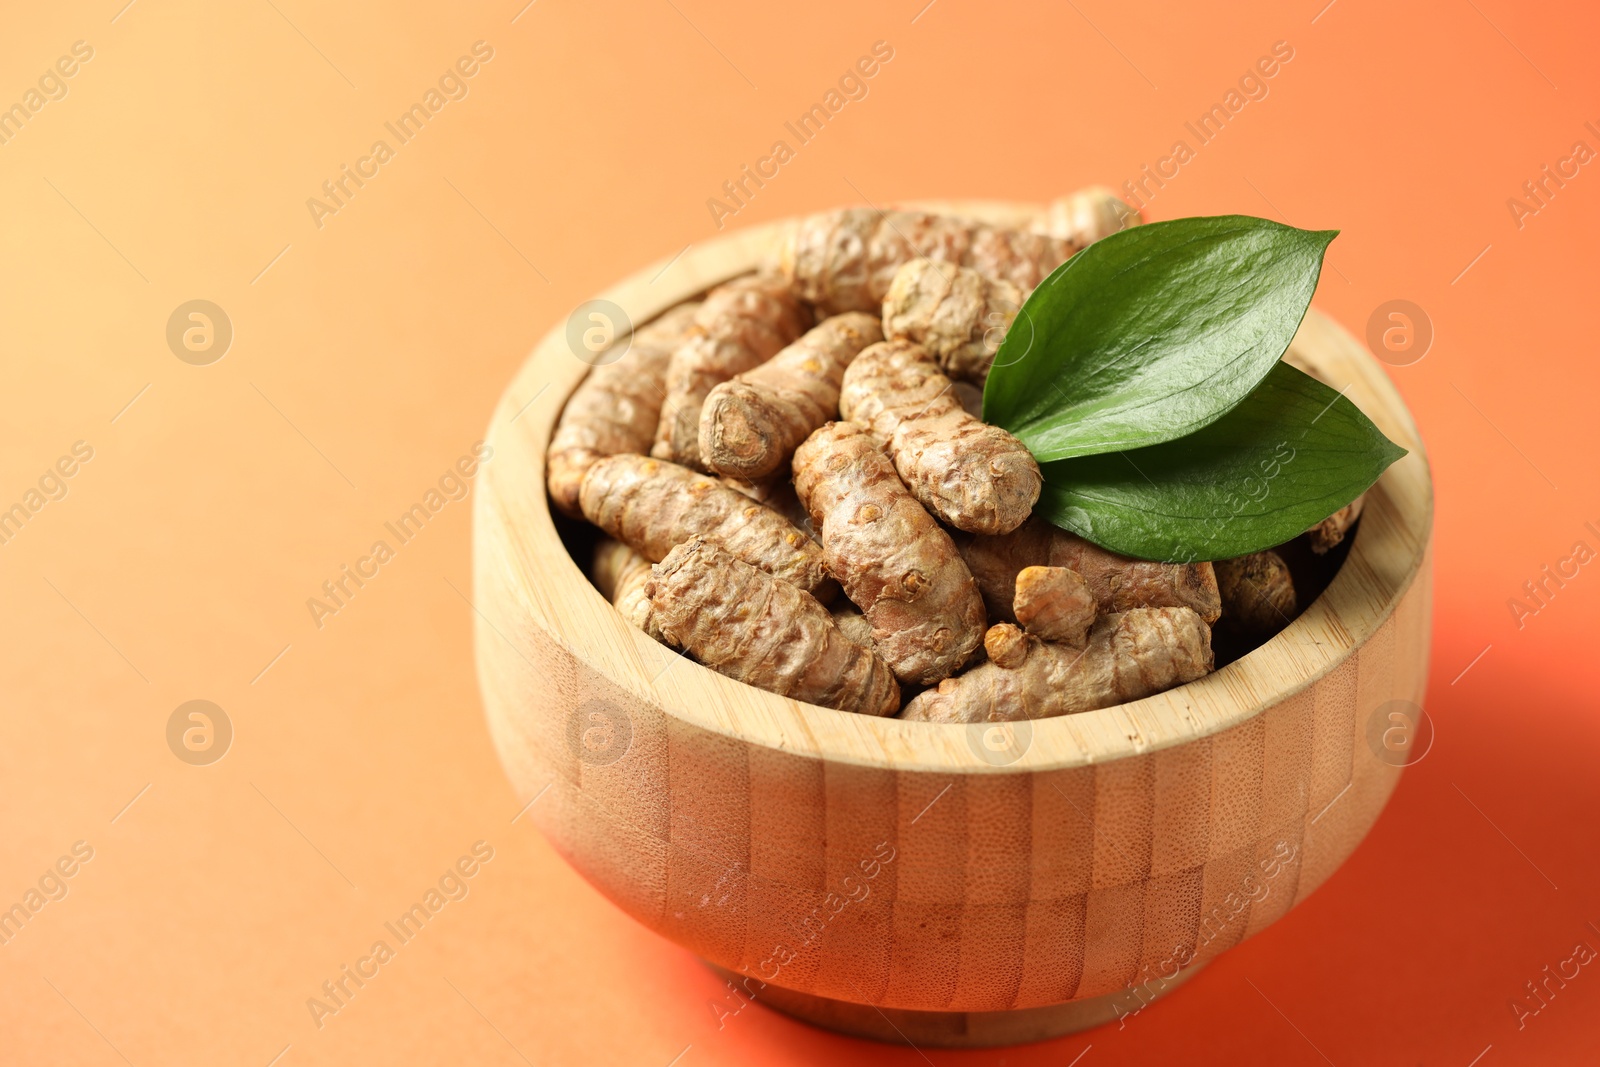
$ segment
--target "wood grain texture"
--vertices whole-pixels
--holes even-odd
[[[1276,919],[1330,876],[1371,827],[1401,773],[1367,743],[1368,720],[1389,700],[1422,701],[1430,633],[1432,486],[1420,441],[1399,397],[1375,361],[1344,330],[1312,311],[1293,347],[1410,452],[1374,488],[1349,557],[1330,587],[1291,626],[1251,654],[1196,683],[1117,708],[996,728],[899,722],[811,707],[745,687],[683,658],[631,628],[590,583],[558,538],[543,485],[544,453],[561,406],[588,367],[567,349],[563,323],[551,330],[505,393],[487,433],[494,450],[474,506],[476,648],[489,726],[508,775],[538,827],[587,880],[641,922],[728,971],[757,976],[786,991],[785,1011],[833,1001],[936,1014],[935,1036],[963,1016],[996,1041],[1040,1032],[1040,1008],[1144,991],[1125,1011],[1163,991],[1176,951],[1192,969]],[[755,265],[781,236],[776,226],[743,230],[695,247],[668,267],[653,265],[604,294],[639,322]],[[1022,207],[965,202],[927,206],[1000,220]],[[1019,1011],[1014,1034],[988,1013]]]

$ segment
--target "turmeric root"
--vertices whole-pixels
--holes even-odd
[[[627,590],[614,604],[624,620],[658,641],[663,640],[659,628],[654,621],[651,603],[645,593],[649,573],[648,569],[645,573],[645,579]]]
[[[1108,551],[1036,517],[1011,533],[1000,536],[980,536],[960,541],[962,554],[981,589],[991,617],[1012,620],[1017,579],[1022,568],[1039,565],[1064,567],[1078,572],[1086,580],[1100,612],[1108,613],[1143,607],[1190,607],[1208,624],[1217,620],[1222,608],[1212,563],[1175,564],[1134,560]]]
[[[809,594],[738,559],[700,537],[676,546],[654,569],[646,590],[653,620],[666,644],[689,651],[701,663],[739,681],[794,699],[843,710],[876,715],[891,715],[899,708],[900,690],[891,669],[878,655],[843,636],[827,609]]]
[[[597,544],[593,558],[592,575],[597,589],[616,607],[626,620],[652,636],[658,636],[650,619],[650,604],[643,591],[651,575],[651,563],[635,550],[619,541],[606,537]]]
[[[1297,604],[1290,568],[1276,551],[1266,550],[1235,559],[1218,561],[1214,565],[1222,606],[1222,621],[1247,636],[1261,638],[1270,636],[1285,628],[1295,615]]]
[[[700,417],[698,448],[702,462],[710,471],[752,479],[762,478],[781,468],[810,433],[836,416],[840,388],[845,369],[863,348],[884,339],[879,320],[868,314],[853,312],[827,319],[766,362],[714,387],[706,398]]]
[[[1026,633],[1019,627],[1009,623],[998,623],[988,629],[984,637],[984,647],[989,661],[1002,668],[1009,670],[1020,666],[1026,657],[1029,650]]]
[[[1364,506],[1365,494],[1362,494],[1349,504],[1309,529],[1307,533],[1312,551],[1319,555],[1325,554],[1342,542],[1350,529],[1360,517]]]
[[[666,374],[671,355],[690,329],[699,303],[689,303],[675,307],[633,333],[627,353],[617,361],[595,366],[567,402],[551,442],[547,460],[547,481],[552,500],[564,514],[579,518],[578,495],[584,473],[593,462],[605,455],[647,452],[654,440],[664,394]]]
[[[882,306],[884,331],[889,339],[914,341],[929,351],[949,378],[984,383],[997,350],[1027,295],[1010,281],[986,277],[975,270],[919,257],[908,262],[897,271]]]
[[[1023,628],[1044,640],[1083,648],[1086,635],[1097,614],[1097,602],[1086,581],[1078,572],[1063,567],[1031,566],[1022,569],[1017,576],[1013,607],[1016,618]]]
[[[1095,186],[1082,189],[1051,203],[1033,228],[1037,231],[1068,240],[1083,247],[1120,230],[1142,223],[1142,216],[1109,188]]]
[[[651,455],[696,468],[700,465],[698,444],[701,407],[712,387],[762,363],[798,337],[806,325],[807,315],[781,278],[757,274],[737,278],[712,290],[696,313],[692,330],[671,356],[665,380],[665,395]]]
[[[751,480],[725,474],[718,478],[719,483],[738,492],[777,512],[812,540],[817,540],[817,535],[806,509],[799,501],[787,468],[783,473],[759,480]]]
[[[932,351],[949,377],[984,384],[995,355],[1030,292],[1004,280],[987,277],[962,266],[933,273],[913,261],[900,269],[885,299],[883,318],[889,338],[914,340]],[[1080,249],[1118,231],[1143,222],[1141,215],[1111,190],[1103,187],[1088,187],[1052,202],[1045,211],[1027,222],[1030,231],[1062,239]]]
[[[846,637],[858,644],[870,649],[876,647],[872,634],[872,623],[853,605],[835,606],[831,609],[835,623]]]
[[[1027,519],[1043,485],[1040,468],[1025,446],[1005,430],[978,421],[961,406],[950,379],[940,372],[928,351],[908,341],[888,341],[866,348],[846,370],[840,403],[842,417],[868,425],[874,437],[892,456],[896,470],[914,496],[939,518],[962,531],[993,534],[1010,532]]]
[[[621,593],[633,585],[641,574],[648,575],[651,563],[635,550],[623,543],[610,537],[600,538],[594,550],[591,574],[597,590],[607,599],[615,603]]]
[[[1079,248],[1071,241],[1036,233],[998,229],[960,218],[910,211],[881,212],[870,209],[848,209],[810,216],[791,232],[781,254],[781,268],[801,297],[828,313],[878,310],[900,265],[920,256],[975,269],[989,277],[1003,279],[1029,292]]]
[[[720,546],[735,557],[778,576],[804,590],[830,600],[837,590],[824,565],[822,547],[799,531],[783,516],[709,477],[673,464],[637,455],[620,455],[603,458],[590,467],[579,496],[584,518],[653,561],[661,561],[674,546],[698,536]]]
[[[1213,666],[1209,629],[1196,612],[1182,606],[1133,610],[1104,616],[1094,625],[1082,650],[1046,642],[1033,635],[1024,635],[1025,654],[1018,654],[1015,636],[1007,633],[996,639],[1010,668],[994,658],[915,697],[901,713],[906,720],[952,723],[992,722],[1042,718],[1093,710],[1128,702],[1204,676]]]
[[[794,461],[796,490],[820,532],[829,571],[838,578],[850,600],[860,607],[872,625],[874,647],[902,681],[928,686],[952,674],[968,659],[981,641],[985,620],[980,592],[949,536],[908,491],[863,425],[834,422],[816,431],[797,450]]]
[[[729,475],[719,475],[716,480],[721,484],[737,491],[755,501],[781,511],[776,502],[781,500],[785,489],[790,483],[786,477],[778,476],[759,479],[750,479]]]

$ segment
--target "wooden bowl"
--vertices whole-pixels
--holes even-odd
[[[1411,733],[1394,724],[1419,721],[1430,633],[1432,483],[1412,419],[1377,363],[1344,330],[1312,311],[1293,346],[1410,453],[1376,483],[1348,557],[1329,587],[1287,629],[1253,652],[1198,682],[1120,707],[1004,727],[925,724],[840,713],[757,691],[677,655],[630,626],[594,588],[559,536],[543,485],[545,451],[562,404],[589,368],[569,347],[565,323],[547,334],[503,396],[487,434],[494,451],[481,479],[474,521],[477,662],[492,738],[528,816],[582,876],[640,922],[702,957],[729,978],[728,1012],[753,999],[826,1027],[886,1040],[953,1046],[1033,1041],[1127,1015],[1178,984],[1219,952],[1266,927],[1323,882],[1365,836],[1396,785]],[[780,225],[730,232],[632,276],[604,294],[639,322],[755,266],[776,243]],[[1016,219],[1020,205],[964,202],[924,206],[992,220]]]

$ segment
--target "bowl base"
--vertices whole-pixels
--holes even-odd
[[[769,1008],[819,1028],[893,1044],[935,1048],[994,1047],[1041,1041],[1097,1027],[1134,1013],[1185,983],[1200,967],[1185,968],[1155,991],[1146,987],[1036,1008],[987,1011],[927,1011],[879,1007],[803,993],[767,983],[752,1000]],[[731,983],[743,984],[749,977],[707,962],[707,967]]]

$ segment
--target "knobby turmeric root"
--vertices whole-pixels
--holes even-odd
[[[1028,634],[1017,626],[1009,623],[999,623],[992,626],[986,631],[983,643],[988,660],[999,667],[1010,670],[1020,666],[1029,652]]]
[[[600,540],[595,549],[592,567],[592,577],[597,588],[619,611],[627,621],[654,637],[658,637],[650,619],[650,604],[643,591],[650,578],[652,564],[642,555],[624,543],[608,537]]]
[[[755,501],[783,512],[779,504],[784,498],[786,488],[793,492],[788,479],[781,476],[757,479],[750,479],[729,475],[719,475],[716,480],[721,484],[737,491]]]
[[[836,604],[831,610],[835,623],[846,637],[858,644],[870,649],[876,647],[872,634],[872,623],[853,605],[847,604],[843,606]]]
[[[584,517],[609,535],[625,543],[652,561],[662,560],[673,547],[696,536],[720,546],[735,557],[829,600],[837,590],[824,565],[822,547],[799,531],[785,517],[704,475],[667,462],[636,455],[620,455],[603,458],[591,466],[580,491],[580,503]]]
[[[1013,605],[1015,615],[1022,628],[1044,640],[1081,648],[1098,612],[1097,601],[1086,580],[1077,572],[1060,566],[1029,566],[1018,573]]]
[[[921,212],[845,209],[808,217],[790,234],[781,254],[781,268],[801,296],[829,315],[849,311],[878,311],[898,268],[913,258],[924,257],[970,268],[1030,291],[1079,248],[1071,241],[1036,233],[998,229],[964,219]]]
[[[806,592],[736,558],[703,539],[695,538],[675,547],[655,568],[646,589],[653,621],[666,644],[688,651],[701,663],[739,681],[794,699],[837,709],[876,715],[892,715],[899,708],[900,690],[890,667],[870,650],[846,638],[827,609]]]
[[[795,452],[795,487],[821,535],[828,568],[871,622],[874,647],[902,681],[928,686],[952,674],[973,654],[982,638],[985,618],[979,590],[950,537],[908,491],[863,425],[833,422],[817,431]]]
[[[1222,611],[1215,572],[1210,562],[1184,564],[1138,561],[1108,551],[1036,517],[1007,535],[961,538],[960,545],[965,562],[978,582],[991,618],[1013,620],[1017,577],[1028,566],[1058,566],[1076,571],[1085,579],[1101,614],[1143,607],[1190,607],[1207,623],[1215,622]]]
[[[998,347],[1026,298],[1026,292],[1007,280],[987,277],[975,270],[920,257],[908,262],[897,271],[882,306],[883,329],[890,340],[908,340],[921,345],[934,356],[944,373],[954,379],[984,383]]]
[[[563,513],[579,518],[578,494],[584,474],[593,462],[605,455],[649,452],[658,426],[668,364],[672,354],[691,328],[698,302],[676,306],[633,333],[628,353],[614,362],[595,366],[567,402],[551,442],[547,462],[547,481],[552,500]]]
[[[847,367],[862,349],[884,339],[880,321],[868,314],[853,312],[827,319],[767,361],[713,388],[705,400],[700,417],[698,448],[702,462],[710,471],[752,479],[764,478],[781,468],[810,433],[836,416],[841,383]]]
[[[1180,607],[1135,609],[1102,617],[1091,630],[1083,650],[1042,641],[1038,637],[1004,632],[994,640],[1004,659],[994,658],[915,697],[901,715],[908,720],[951,723],[995,722],[1042,718],[1093,710],[1128,702],[1205,676],[1213,667],[1209,628],[1193,610]]]
[[[809,317],[781,278],[760,274],[740,277],[713,289],[695,314],[693,328],[671,356],[666,375],[665,392],[651,455],[692,467],[700,466],[698,443],[702,403],[713,387],[765,361],[800,335]]]
[[[1325,554],[1342,542],[1350,529],[1360,517],[1364,506],[1365,494],[1362,494],[1349,504],[1314,526],[1307,531],[1312,551],[1319,555]]]
[[[1263,638],[1284,629],[1295,616],[1297,604],[1290,568],[1278,552],[1266,550],[1235,559],[1218,561],[1214,565],[1222,606],[1222,622],[1250,637]]]
[[[817,534],[806,510],[799,500],[787,471],[783,473],[762,479],[753,480],[727,475],[718,476],[718,482],[777,512],[812,540],[817,540]]]
[[[1023,288],[1008,278],[936,259],[918,258],[905,263],[895,274],[884,300],[882,317],[887,338],[912,340],[929,349],[949,377],[983,384],[999,346],[1034,286]],[[1057,200],[1030,222],[1029,230],[1063,240],[1078,250],[1116,231],[1142,223],[1142,217],[1111,190],[1101,187],[1089,187]]]
[[[1122,229],[1142,223],[1141,215],[1109,188],[1095,186],[1085,188],[1052,202],[1032,228],[1039,232],[1066,239],[1082,248]]]
[[[600,538],[594,549],[591,573],[596,588],[604,597],[615,603],[619,595],[638,580],[639,575],[648,575],[652,564],[639,553],[627,545],[613,538]]]
[[[993,534],[1010,532],[1027,519],[1042,490],[1040,467],[1025,446],[1005,430],[979,421],[963,408],[949,378],[944,375],[924,348],[907,341],[889,341],[866,348],[846,371],[839,405],[844,418],[868,425],[875,439],[888,451],[900,476],[915,497],[942,520],[963,531]]]

